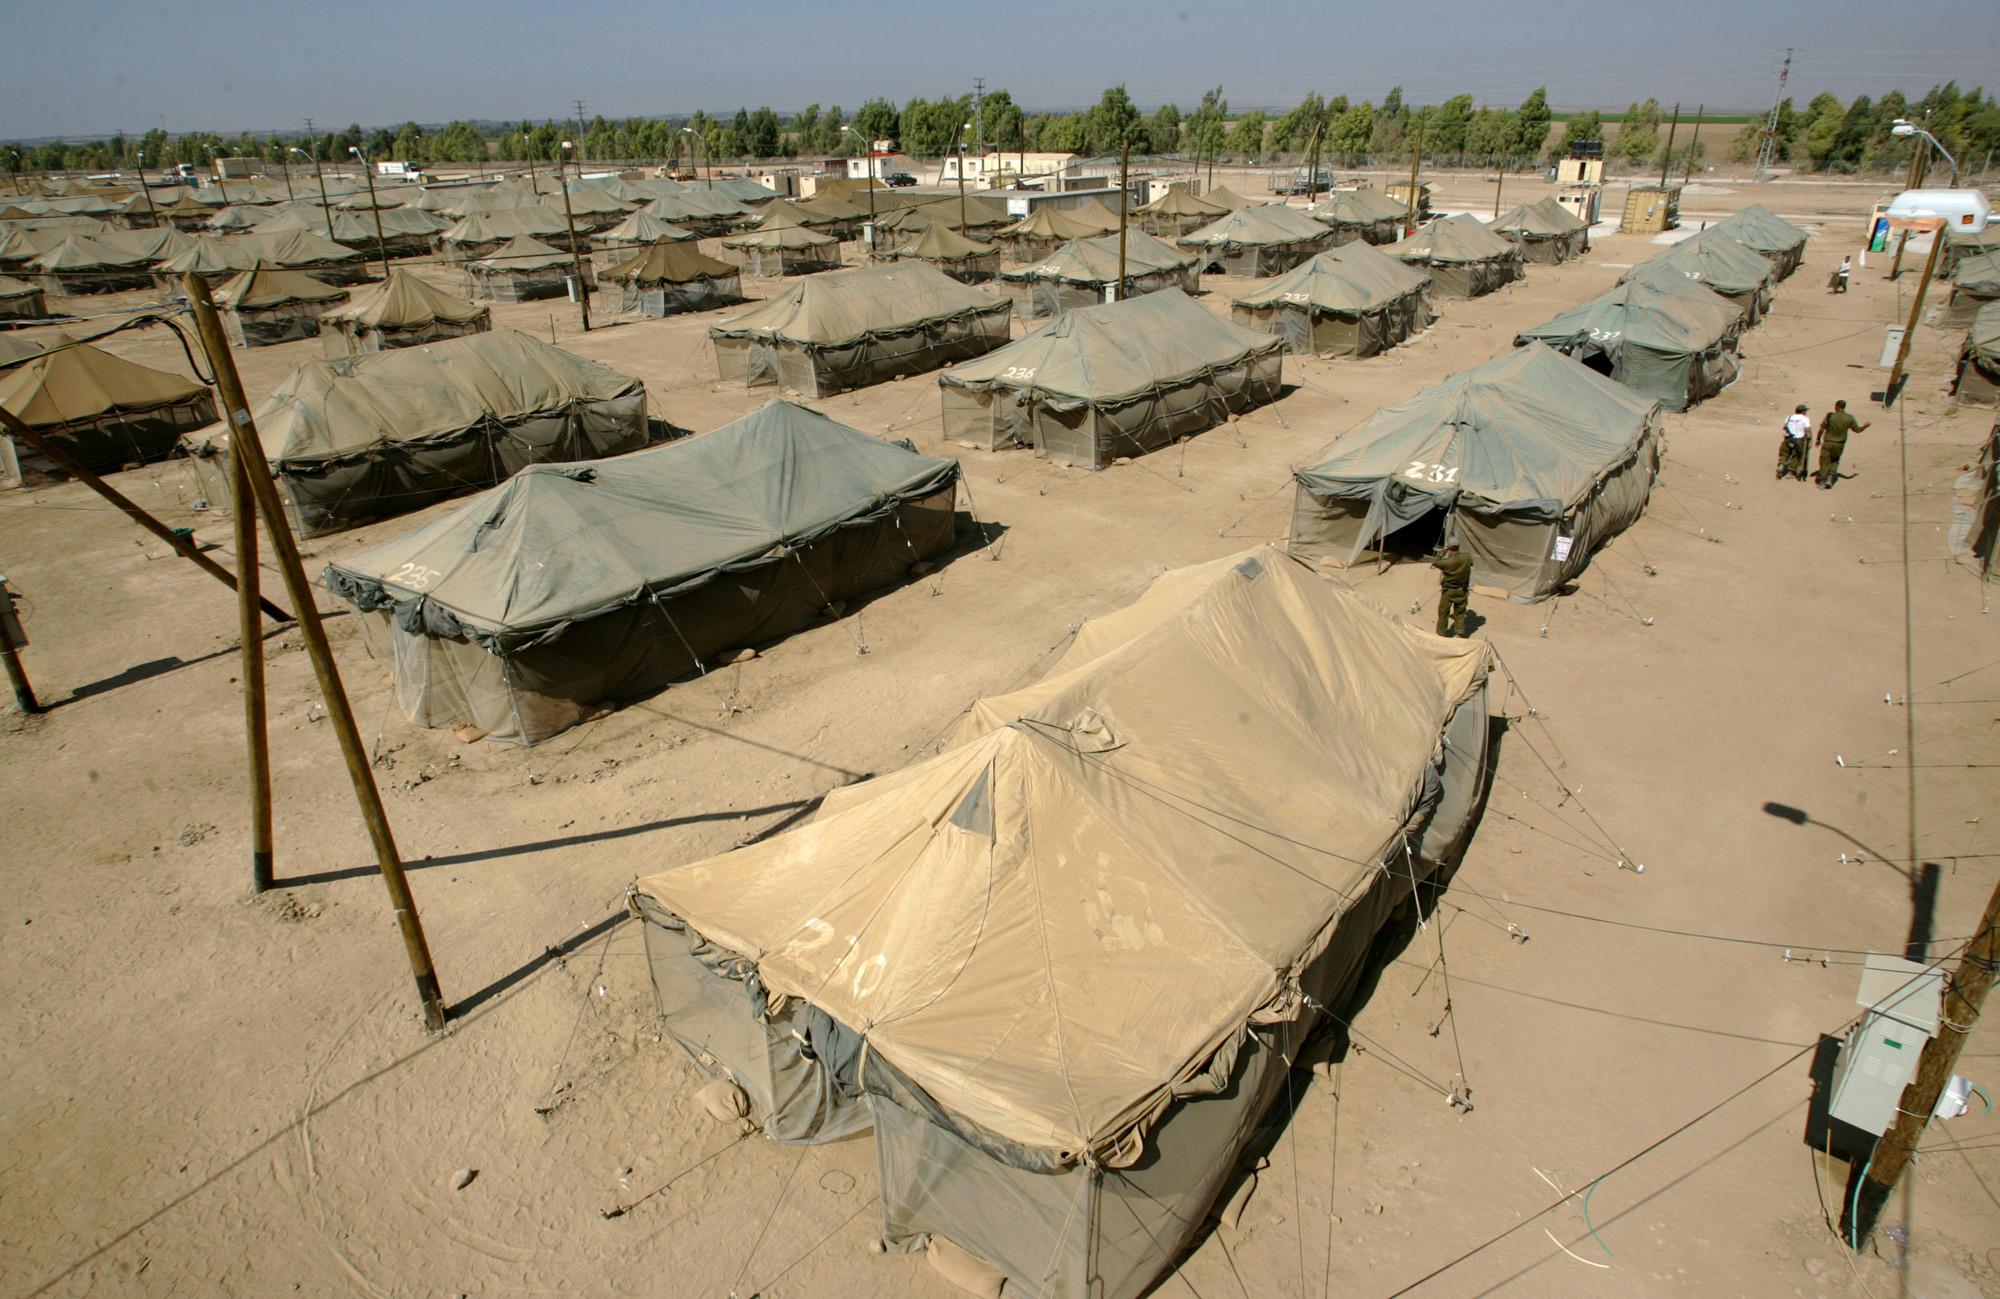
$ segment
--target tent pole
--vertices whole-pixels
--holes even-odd
[[[1407,215],[1405,235],[1413,234],[1417,227],[1417,214],[1419,209],[1418,190],[1418,181],[1423,133],[1421,121],[1415,133],[1412,151],[1412,166],[1407,208]]]
[[[11,594],[0,594],[0,638],[0,660],[4,660],[5,670],[11,684],[17,708],[24,714],[39,714],[45,711],[37,699],[19,659],[18,646],[13,638],[10,624],[13,617]]]
[[[263,516],[292,601],[300,611],[299,622],[313,665],[406,947],[427,1027],[437,1031],[445,1026],[446,1012],[421,921],[407,882],[402,863],[300,556],[266,459],[255,453],[241,457],[259,512]],[[205,281],[190,272],[182,282],[194,312],[203,347],[213,367],[231,427],[232,448],[240,438],[254,447],[262,447]]]
[[[237,592],[243,697],[250,790],[253,893],[264,893],[274,885],[273,825],[262,626],[260,618],[256,507],[245,462],[253,445],[247,437],[231,437],[230,450],[234,543],[242,575]]]
[[[233,590],[238,588],[238,577],[202,553],[191,539],[180,535],[112,487],[4,408],[0,406],[0,424],[13,436],[25,442],[52,461],[60,470],[83,483],[119,509],[140,526],[159,538],[175,551]],[[292,616],[267,600],[259,600],[264,614],[279,622],[293,622]],[[254,554],[249,557],[250,564],[255,562]]]

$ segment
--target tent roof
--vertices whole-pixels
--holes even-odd
[[[993,245],[971,240],[940,223],[932,222],[921,231],[916,238],[901,247],[891,251],[889,255],[896,258],[913,258],[929,261],[957,261],[990,254],[997,255],[998,251]]]
[[[705,221],[742,218],[750,215],[750,210],[718,190],[690,188],[661,196],[640,209],[658,218],[672,222]]]
[[[1449,498],[1461,493],[1496,504],[1546,503],[1560,510],[1585,498],[1602,475],[1631,457],[1659,405],[1548,347],[1530,344],[1455,376],[1404,403],[1380,411],[1358,430],[1339,439],[1326,460],[1297,472],[1296,479],[1310,490],[1390,479],[1407,490]],[[1406,466],[1419,462],[1448,471],[1444,482],[1401,477]]]
[[[88,344],[65,346],[73,340],[60,333],[46,342],[53,350],[29,360],[0,379],[0,404],[30,426],[49,427],[121,412],[144,411],[185,402],[207,392],[203,385],[189,378],[137,364]]]
[[[642,284],[661,283],[688,283],[697,280],[723,278],[741,275],[740,268],[701,253],[693,243],[664,240],[641,249],[635,256],[599,273],[600,278],[608,281],[629,280]]]
[[[1733,295],[1751,292],[1770,281],[1774,268],[1769,260],[1732,239],[1711,229],[1679,242],[1666,251],[1648,259],[1626,273],[1624,280],[1647,279],[1656,275],[1667,274],[1700,281],[1721,292]]]
[[[1044,205],[1037,208],[1027,217],[996,232],[996,237],[1024,237],[1067,240],[1093,237],[1097,232],[1094,227],[1074,219],[1069,212]]]
[[[1233,211],[1256,205],[1226,185],[1218,185],[1210,188],[1204,196],[1206,201]]]
[[[1476,217],[1465,213],[1433,220],[1386,249],[1390,254],[1400,258],[1452,264],[1499,260],[1518,260],[1521,256],[1520,248],[1495,233]]]
[[[501,242],[519,235],[567,235],[568,223],[561,214],[540,205],[506,207],[468,214],[440,235],[442,242],[461,243]]]
[[[747,178],[727,177],[716,182],[715,191],[726,195],[737,202],[749,204],[760,203],[780,197],[776,191]]]
[[[44,291],[41,286],[32,282],[14,278],[0,277],[0,299],[29,296]],[[0,334],[0,337],[9,337],[10,335]],[[38,344],[34,350],[41,350]]]
[[[364,328],[407,330],[424,327],[439,321],[462,323],[489,314],[488,308],[448,294],[402,268],[392,268],[385,281],[362,290],[350,303],[323,314],[324,322],[349,322]]]
[[[271,212],[267,207],[237,203],[217,210],[205,222],[206,228],[218,231],[250,230],[271,217]]]
[[[1803,248],[1810,238],[1808,232],[1778,216],[1762,204],[1753,204],[1708,228],[1726,232],[1732,238],[1761,254],[1783,253]]]
[[[803,998],[853,1030],[943,1109],[1002,1139],[1067,1160],[1106,1155],[1159,1118],[1175,1095],[1214,1090],[1204,1073],[1261,1014],[1282,1015],[1298,977],[1403,834],[1452,711],[1483,681],[1492,651],[1479,640],[1442,641],[1408,627],[1345,585],[1270,546],[1162,575],[1135,604],[1087,623],[1048,677],[1028,688],[977,702],[944,754],[833,792],[805,827],[731,853],[641,879],[637,888],[713,943],[751,959],[770,992]]]
[[[821,346],[845,344],[875,335],[900,333],[942,321],[1011,310],[1011,303],[956,281],[924,261],[911,261],[833,271],[802,277],[759,306],[710,328],[710,337],[749,337]]]
[[[1394,202],[1380,191],[1370,188],[1350,191],[1335,191],[1319,204],[1309,209],[1308,215],[1329,224],[1372,224],[1386,220],[1399,220],[1407,215],[1407,205]]]
[[[760,227],[724,238],[720,242],[725,248],[744,249],[821,248],[836,247],[839,241],[816,230],[795,223],[768,227]]]
[[[1185,190],[1176,188],[1170,190],[1159,198],[1133,210],[1138,213],[1172,216],[1219,216],[1230,209],[1192,194]]]
[[[2000,249],[1995,251],[1961,257],[1951,281],[1956,289],[1981,294],[2000,294]]]
[[[1743,318],[1739,305],[1689,281],[1684,290],[1664,282],[1634,281],[1617,287],[1517,336],[1516,343],[1539,341],[1555,346],[1595,340],[1603,351],[1611,352],[1628,342],[1674,356],[1702,353],[1735,330]]]
[[[791,228],[805,228],[833,223],[837,219],[809,210],[802,210],[798,205],[790,203],[775,203],[765,209],[753,227],[757,232]]]
[[[1094,285],[1117,283],[1119,276],[1119,236],[1115,233],[1088,239],[1072,240],[1041,261],[999,273],[1004,280],[1055,280]],[[1133,227],[1125,232],[1126,277],[1189,267],[1199,255],[1184,251]]]
[[[697,238],[693,233],[682,228],[663,221],[643,210],[633,212],[617,225],[599,234],[596,238],[603,241],[654,243],[662,241],[689,241]]]
[[[1067,210],[1066,215],[1073,221],[1106,232],[1115,232],[1120,228],[1121,222],[1118,214],[1094,196],[1085,203]]]
[[[490,253],[467,264],[469,270],[479,273],[503,273],[517,271],[544,270],[560,266],[565,267],[573,265],[573,255],[524,235],[517,235]]]
[[[1184,246],[1223,249],[1280,245],[1329,240],[1328,228],[1299,210],[1281,205],[1242,206],[1207,226],[1180,237],[1178,242]]]
[[[1586,229],[1588,224],[1550,197],[1543,197],[1532,202],[1521,204],[1493,220],[1488,228],[1495,232],[1514,232],[1526,237],[1554,237]]]
[[[305,272],[280,268],[260,261],[255,268],[240,272],[214,293],[215,306],[227,309],[266,309],[296,302],[324,302],[346,299],[347,290],[325,284]]]
[[[196,236],[190,248],[157,262],[154,267],[155,272],[178,275],[192,272],[206,276],[247,270],[264,260],[257,240],[253,237],[203,235]]]
[[[956,480],[957,462],[929,457],[867,435],[802,406],[776,401],[711,433],[632,454],[582,463],[531,466],[440,519],[334,566],[329,575],[366,604],[415,603],[446,612],[472,635],[515,642],[646,598],[696,587],[733,568],[781,555],[859,516],[877,514],[906,499],[932,494]],[[411,572],[413,563],[434,574],[419,591],[397,585],[394,574]]]
[[[979,391],[1003,388],[1032,392],[1056,409],[1126,402],[1285,346],[1279,336],[1234,325],[1180,292],[1166,291],[1069,311],[1005,347],[943,371],[938,382]]]
[[[147,260],[143,255],[112,246],[83,235],[70,235],[52,248],[31,260],[28,264],[35,269],[43,272],[133,267]]]
[[[2000,301],[1981,307],[1974,316],[1969,329],[1966,350],[1990,365],[2000,363]]]
[[[802,211],[820,219],[848,221],[867,217],[869,210],[865,204],[854,203],[843,198],[838,194],[823,189],[812,197],[790,201],[789,206],[797,211]]]
[[[168,223],[151,228],[108,231],[96,237],[98,242],[118,250],[134,253],[144,260],[155,261],[176,255],[196,246],[196,237],[183,233]]]
[[[1430,282],[1430,276],[1366,243],[1354,242],[1319,254],[1236,301],[1240,306],[1265,307],[1288,303],[1304,305],[1321,312],[1355,314],[1374,311],[1424,289]]]
[[[357,455],[379,447],[448,439],[483,423],[560,410],[574,402],[606,400],[642,389],[641,382],[517,331],[503,328],[425,345],[307,362],[253,409],[260,440],[273,463],[307,466]],[[219,422],[189,436],[192,442],[226,443],[227,427]]]
[[[9,368],[43,352],[42,345],[9,332],[0,334],[0,369]],[[0,280],[0,285],[13,284],[17,281]],[[8,296],[4,291],[0,291],[0,296]]]
[[[635,210],[637,205],[623,200],[600,187],[583,185],[570,185],[568,197],[568,216],[601,215],[614,212],[623,213]],[[559,189],[543,203],[556,215],[564,215],[564,196]]]
[[[340,261],[360,261],[363,253],[308,231],[300,230],[269,233],[255,233],[242,237],[254,243],[262,257],[280,266],[297,266]]]

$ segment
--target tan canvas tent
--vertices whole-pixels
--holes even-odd
[[[71,235],[52,248],[29,261],[26,268],[37,276],[45,292],[68,296],[111,292],[149,287],[151,280],[144,256],[107,245],[87,236]]]
[[[1476,217],[1462,214],[1433,220],[1385,251],[1427,271],[1432,279],[1432,291],[1436,296],[1468,300],[1493,291],[1522,277],[1523,254],[1519,247],[1495,233]]]
[[[1396,346],[1429,327],[1435,317],[1429,294],[1430,275],[1358,240],[1324,252],[1233,303],[1232,319],[1238,324],[1280,336],[1292,354],[1367,357]]]
[[[1298,210],[1282,205],[1241,206],[1215,222],[1179,238],[1179,245],[1201,251],[1203,272],[1254,277],[1277,275],[1335,245],[1332,230]]]
[[[503,329],[428,345],[306,363],[253,409],[258,433],[301,536],[318,535],[409,512],[490,486],[530,464],[569,462],[622,454],[648,445],[644,383],[513,330]],[[228,500],[228,429],[214,423],[184,439],[211,500]]]
[[[1000,269],[1001,254],[998,248],[966,238],[940,223],[932,223],[915,236],[886,251],[873,254],[873,261],[919,260],[928,263],[950,277],[963,283],[980,283],[993,279]]]
[[[1281,392],[1283,343],[1279,338],[1231,324],[1180,292],[1161,292],[1101,306],[1071,310],[995,353],[947,370],[940,378],[944,436],[994,448],[1014,443],[1034,446],[1037,456],[1097,468],[1121,456],[1136,455],[1225,422],[1228,416],[1274,400]]]
[[[1503,238],[1520,246],[1525,261],[1538,264],[1560,264],[1588,252],[1589,225],[1549,196],[1522,204],[1497,217],[1488,228]]]
[[[1489,646],[1416,632],[1339,581],[1269,546],[1163,574],[1135,604],[1089,622],[1043,681],[975,704],[942,754],[831,794],[804,827],[746,848],[639,879],[633,891],[663,1028],[707,1073],[739,1088],[764,1132],[789,1143],[832,1140],[873,1125],[885,1242],[901,1251],[943,1240],[993,1271],[991,1291],[1050,1299],[1133,1299],[1158,1281],[1196,1236],[1323,1014],[1348,1015],[1370,946],[1390,913],[1459,860],[1483,802],[1487,764]]]
[[[1946,329],[1968,328],[1982,310],[2000,299],[2000,250],[1961,258],[1952,277],[1952,289],[1947,308],[1940,323]]]
[[[1988,303],[1975,314],[1969,326],[1966,340],[1961,349],[1953,390],[1958,401],[1979,404],[1994,404],[2000,401],[2000,303]]]
[[[469,214],[435,237],[435,250],[449,261],[469,261],[488,255],[513,238],[525,235],[555,246],[567,247],[569,226],[562,213],[540,205],[503,208]]]
[[[483,332],[491,328],[490,309],[443,292],[402,268],[392,268],[389,278],[357,295],[351,302],[321,315],[322,334],[327,355],[342,355],[412,347]]]
[[[1401,239],[1407,208],[1373,189],[1335,191],[1319,204],[1309,209],[1308,214],[1334,231],[1334,244],[1339,246],[1358,241],[1380,246],[1392,244]]]
[[[817,398],[979,356],[1005,344],[1010,334],[1011,304],[953,280],[925,262],[901,262],[890,265],[842,270],[801,278],[762,305],[710,328],[721,379],[751,385],[778,384]]]
[[[1124,278],[1121,285],[1120,237],[1116,233],[1068,243],[1041,261],[1000,273],[1001,284],[1022,317],[1050,317],[1069,310],[1169,289],[1192,293],[1199,289],[1199,253],[1175,247],[1136,228],[1125,231],[1123,258]]]
[[[44,319],[47,315],[43,288],[33,282],[9,278],[0,278],[0,321],[11,323]]]
[[[465,264],[474,297],[501,302],[523,302],[567,295],[576,267],[581,266],[586,290],[595,283],[591,262],[521,234],[483,257]]]
[[[349,299],[348,291],[326,284],[302,272],[261,265],[237,274],[212,295],[228,337],[239,346],[260,347],[318,335],[320,314]]]
[[[259,258],[284,269],[302,270],[330,284],[346,286],[364,282],[373,277],[370,265],[361,253],[307,230],[286,230],[267,233],[257,232],[241,237],[254,243]]]
[[[1531,344],[1454,377],[1403,404],[1381,410],[1357,431],[1340,438],[1324,461],[1294,473],[1297,489],[1289,549],[1296,554],[1352,565],[1373,547],[1423,555],[1444,542],[1456,542],[1474,562],[1474,590],[1524,604],[1543,599],[1582,572],[1595,550],[1642,515],[1657,475],[1662,427],[1657,403],[1546,347]]]
[[[1183,188],[1173,188],[1156,200],[1133,210],[1136,224],[1154,236],[1171,240],[1211,223],[1231,210],[1189,193]]]
[[[662,241],[607,269],[600,278],[606,283],[620,286],[621,296],[614,310],[658,317],[725,306],[743,300],[740,268],[700,253],[691,242]]]
[[[869,436],[795,404],[777,402],[711,433],[609,460],[529,467],[446,516],[326,569],[326,589],[353,604],[372,654],[395,667],[397,703],[417,726],[469,723],[496,739],[535,744],[581,721],[604,702],[645,695],[706,666],[724,649],[773,641],[827,615],[830,606],[889,582],[953,544],[957,466]]]
[[[679,242],[696,240],[694,232],[666,223],[643,211],[635,211],[617,225],[592,237],[590,242],[598,249],[609,250],[622,257],[662,241]]]
[[[112,472],[132,463],[148,463],[167,458],[184,432],[213,422],[216,407],[209,389],[192,379],[131,362],[87,343],[76,345],[64,334],[46,340],[47,350],[0,374],[0,404],[93,472]],[[23,470],[56,477],[55,466],[26,448],[18,448]]]

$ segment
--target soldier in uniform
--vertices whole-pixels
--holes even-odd
[[[1801,481],[1807,480],[1809,452],[1812,441],[1812,428],[1807,412],[1807,405],[1799,403],[1793,415],[1786,419],[1781,438],[1776,478],[1782,480],[1789,475],[1794,475]]]
[[[1830,490],[1839,477],[1839,464],[1849,435],[1866,430],[1871,424],[1857,421],[1846,409],[1845,400],[1836,401],[1834,409],[1823,420],[1818,432],[1817,440],[1820,447],[1820,458],[1815,480],[1822,489]]]
[[[1436,635],[1447,636],[1465,636],[1473,561],[1460,553],[1458,546],[1454,543],[1445,546],[1442,554],[1431,560],[1432,566],[1441,571],[1440,595]]]

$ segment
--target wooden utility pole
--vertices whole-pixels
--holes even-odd
[[[257,510],[245,459],[263,452],[261,443],[242,434],[230,437],[230,461],[234,542],[242,574],[237,593],[241,666],[251,797],[251,836],[253,893],[267,892],[274,884],[273,827],[262,624],[259,609],[260,578],[257,560]]]
[[[1505,174],[1510,157],[1504,150],[1496,184],[1496,192],[1493,219],[1497,220],[1502,210],[1502,195],[1504,191],[1504,184]]]
[[[1899,1098],[1895,1125],[1879,1139],[1852,1201],[1845,1234],[1857,1249],[1871,1237],[1885,1205],[1913,1155],[1954,1069],[1965,1040],[1978,1018],[2000,962],[2000,884],[1996,884],[1981,920],[1944,988],[1938,1033],[1926,1043],[1919,1058],[1916,1075]]]
[[[1129,201],[1129,136],[1121,140],[1119,231],[1119,253],[1118,280],[1114,297],[1115,302],[1124,300],[1126,292],[1127,258],[1127,232]]]
[[[1929,140],[1918,136],[1917,154],[1912,159],[1907,189],[1919,189],[1927,176],[1928,164]],[[1908,230],[1900,230],[1897,245],[1888,278],[1893,281],[1899,277],[1908,234]],[[1929,127],[1930,115],[1927,111],[1925,118],[1925,130]]]
[[[266,459],[255,451],[261,443],[205,280],[190,272],[182,281],[224,402],[232,450],[242,441],[254,449],[235,461],[245,469],[259,514],[263,517],[292,601],[299,611],[300,627],[404,941],[428,1029],[439,1030],[445,1025],[445,1008],[421,922],[388,820],[300,556]]]
[[[370,196],[371,206],[378,242],[378,253],[382,261],[384,280],[388,278],[390,273],[389,262],[380,214],[380,209],[372,179],[373,170],[366,157],[359,148],[350,146],[350,151],[359,159]],[[332,228],[329,213],[329,231]]]
[[[1904,368],[1920,318],[1928,288],[1934,273],[1940,250],[1945,241],[1945,223],[1938,219],[1933,228],[1931,246],[1898,349],[1896,359],[1884,393],[1884,407],[1897,401],[1904,378]],[[1898,258],[1902,254],[1899,245]]]
[[[1684,175],[1684,183],[1692,182],[1692,174],[1700,144],[1699,137],[1701,122],[1705,112],[1705,102],[1699,105],[1695,116],[1690,145],[1688,146],[1686,168]]]
[[[45,710],[37,699],[19,659],[19,650],[12,633],[13,610],[11,594],[0,594],[0,662],[4,662],[5,671],[11,685],[17,707],[24,714],[40,714]]]
[[[1668,139],[1663,154],[1660,186],[1664,191],[1667,185],[1673,146],[1676,137],[1680,105],[1676,103],[1673,112]]]
[[[0,424],[14,437],[25,442],[50,460],[63,472],[83,483],[120,510],[140,526],[160,539],[176,552],[233,590],[238,590],[238,578],[201,552],[191,538],[177,533],[76,461],[52,442],[0,406]],[[280,622],[292,622],[292,616],[268,601],[260,598],[260,606],[266,615]],[[239,554],[238,564],[255,564],[253,553],[246,557]]]
[[[1412,151],[1412,166],[1407,208],[1407,217],[1405,235],[1413,234],[1417,227],[1417,214],[1419,207],[1418,179],[1420,166],[1423,133],[1421,121],[1416,129]]]
[[[574,222],[570,191],[566,174],[561,169],[561,163],[559,158],[557,180],[563,196],[577,300],[580,307],[583,332],[589,332],[591,328],[588,303],[589,287],[586,281]]]

